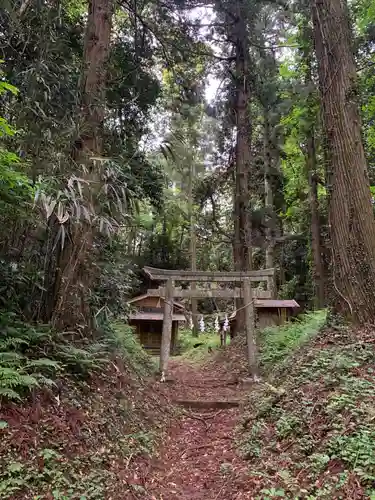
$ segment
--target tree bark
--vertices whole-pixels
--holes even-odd
[[[236,129],[235,185],[234,202],[235,235],[234,240],[234,263],[236,271],[246,271],[251,270],[252,264],[250,205],[249,182],[249,175],[251,171],[251,119],[249,113],[250,96],[249,75],[249,55],[246,24],[246,14],[241,7],[240,2],[237,2],[237,7],[234,39],[236,54]],[[243,331],[245,324],[245,316],[243,306],[243,299],[236,299],[236,312],[235,333]]]
[[[328,201],[329,227],[332,250],[332,270],[333,292],[330,302],[333,312],[346,315],[360,325],[375,319],[375,228],[366,159],[361,134],[361,123],[356,95],[356,71],[353,51],[351,45],[352,35],[350,27],[347,6],[344,0],[312,0],[312,12],[315,47],[318,63],[319,82],[329,160],[327,175],[329,196]]]
[[[318,180],[317,156],[315,135],[317,115],[315,111],[315,86],[313,81],[312,64],[312,45],[313,35],[310,27],[307,23],[304,29],[304,39],[305,43],[304,56],[306,67],[306,88],[310,89],[308,99],[308,112],[309,118],[306,124],[306,147],[304,151],[306,160],[306,177],[308,181],[309,189],[309,205],[311,214],[310,219],[310,232],[312,256],[312,274],[314,293],[314,305],[316,309],[324,307],[325,303],[325,283],[324,268],[322,250],[322,237],[319,202],[318,197]]]
[[[273,212],[274,207],[273,186],[272,179],[272,156],[271,151],[272,147],[270,135],[270,127],[267,110],[264,114],[264,174],[265,196],[265,208]],[[267,269],[274,268],[274,263],[275,245],[272,228],[270,224],[266,224],[266,237],[267,239],[265,264]],[[275,285],[275,280],[273,277],[269,277],[267,281],[267,288],[271,293],[272,298],[275,298],[276,294]]]
[[[88,213],[96,213],[97,206],[96,195],[100,187],[100,175],[99,168],[93,157],[100,157],[103,152],[102,135],[104,120],[105,104],[106,65],[109,52],[112,23],[112,0],[90,0],[88,6],[88,14],[84,47],[83,65],[81,79],[81,111],[78,115],[79,135],[76,140],[72,153],[72,159],[77,168],[83,168],[79,175],[86,181],[81,202],[85,206]],[[65,226],[67,234],[65,240],[64,247],[60,253],[58,266],[59,274],[56,283],[56,292],[55,305],[52,319],[54,326],[61,330],[76,327],[87,329],[92,328],[92,317],[90,303],[90,297],[92,286],[95,280],[94,255],[94,221],[81,221],[77,223],[69,221]]]
[[[167,280],[165,287],[164,310],[162,336],[160,358],[160,372],[165,375],[167,372],[168,363],[170,355],[171,345],[171,341],[173,321],[173,290],[174,284],[172,280]]]
[[[196,242],[196,235],[194,214],[193,197],[193,180],[195,177],[195,155],[192,155],[189,176],[188,202],[189,212],[190,234],[190,266],[192,271],[196,271],[197,267]],[[199,333],[198,308],[198,302],[196,298],[192,298],[191,301],[192,321],[193,325],[193,336],[198,337]],[[196,290],[196,283],[192,282],[190,286],[192,290]]]
[[[312,264],[312,272],[314,284],[314,304],[317,309],[325,307],[325,293],[324,270],[322,257],[321,238],[321,230],[318,195],[318,187],[316,165],[315,135],[313,128],[308,134],[307,141],[307,156],[306,160],[309,186],[309,201],[311,216],[310,222],[311,226],[311,234]]]

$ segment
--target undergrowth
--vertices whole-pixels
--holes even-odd
[[[149,376],[155,369],[153,362],[140,346],[129,327],[119,322],[106,328],[100,340],[75,343],[69,338],[62,334],[58,334],[45,325],[34,326],[23,323],[11,314],[2,313],[0,317],[1,334],[0,339],[0,398],[8,400],[20,400],[34,390],[46,386],[53,388],[56,384],[56,379],[67,374],[75,377],[84,379],[104,369],[111,361],[111,357],[120,358],[128,367],[141,376]]]
[[[259,361],[262,368],[266,370],[287,358],[290,353],[305,343],[316,334],[326,321],[326,311],[322,310],[305,314],[299,318],[282,326],[269,327],[259,332]],[[197,337],[192,336],[191,330],[182,330],[179,334],[179,345],[181,353],[184,359],[200,362],[206,359],[210,353],[217,352],[221,346],[220,335],[214,331],[209,331],[201,334]],[[235,340],[235,350],[239,343],[245,344],[246,341],[244,336],[239,336]],[[242,361],[246,366],[246,356],[241,352]],[[227,344],[231,343],[229,334],[227,337]],[[232,358],[232,352],[228,356]]]
[[[259,341],[260,347],[259,352],[260,364],[266,369],[272,368],[276,364],[281,362],[287,358],[289,354],[293,352],[299,347],[305,343],[311,338],[317,334],[326,321],[327,312],[324,310],[308,313],[282,326],[269,327],[261,331]]]
[[[117,352],[125,363],[136,373],[142,376],[148,376],[157,371],[157,366],[154,358],[147,354],[145,350],[140,345],[131,327],[119,321],[112,324],[110,333],[109,333],[107,342],[113,352]]]
[[[58,361],[46,355],[46,351],[52,340],[51,332],[48,328],[41,326],[37,328],[27,325],[18,320],[11,314],[2,314],[0,317],[0,326],[1,330],[0,343],[0,399],[8,399],[19,400],[33,389],[38,388],[44,385],[50,387],[55,384],[54,379],[62,367]]]
[[[305,344],[318,333],[320,329],[325,323],[327,314],[325,310],[321,310],[304,314],[281,326],[268,327],[258,332],[258,337],[257,342],[258,346],[260,370],[262,375],[268,376],[268,373],[276,367],[281,370],[283,366],[287,366],[289,357],[297,349]],[[248,373],[246,337],[243,333],[235,337],[231,342],[229,347],[219,352],[215,358],[215,363],[219,363],[229,372],[234,376],[243,376]]]
[[[156,441],[165,424],[168,410],[159,400],[152,381],[146,379],[156,371],[152,359],[145,353],[129,328],[119,322],[107,327],[97,341],[74,343],[69,337],[54,332],[46,326],[27,325],[8,314],[0,314],[1,335],[0,344],[0,499],[84,499],[123,498],[128,488],[124,473],[135,456],[153,454]]]
[[[375,498],[375,370],[374,366],[375,358],[374,332],[370,330],[351,331],[346,328],[324,331],[314,336],[314,328],[319,325],[320,320],[314,325],[311,315],[296,330],[280,330],[280,336],[276,333],[264,332],[264,345],[261,356],[271,373],[267,384],[259,384],[259,388],[251,392],[238,436],[240,449],[243,456],[251,461],[249,467],[249,480],[254,483],[254,498],[263,499],[284,497],[292,499]],[[310,339],[304,346],[303,339]]]
[[[191,330],[186,329],[179,332],[179,346],[182,357],[187,360],[197,362],[203,361],[207,356],[221,347],[221,342],[219,333],[215,331],[209,331],[202,333],[200,333],[198,337],[193,337]],[[229,334],[228,337],[228,343],[229,341]]]

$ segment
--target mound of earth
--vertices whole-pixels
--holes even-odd
[[[253,498],[291,498],[326,499],[339,498],[346,499],[375,498],[375,329],[354,330],[344,329],[324,331],[276,369],[269,380],[270,384],[260,384],[249,393],[241,427],[238,432],[242,456],[248,460],[248,480],[253,490]]]
[[[128,490],[127,473],[132,461],[138,456],[151,454],[171,415],[169,400],[162,385],[152,380],[144,380],[119,362],[111,364],[111,369],[99,374],[93,375],[89,381],[81,381],[65,378],[59,381],[60,392],[37,392],[27,402],[20,404],[8,404],[0,408],[0,463],[1,467],[0,498],[15,499],[114,499],[124,499]]]

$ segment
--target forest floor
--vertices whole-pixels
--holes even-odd
[[[27,500],[270,500],[280,498],[318,500],[344,499],[375,500],[375,328],[322,327],[326,315],[318,311],[284,327],[263,331],[259,338],[259,358],[263,382],[258,384],[238,383],[247,372],[245,339],[240,336],[224,349],[193,348],[170,361],[169,376],[165,384],[159,381],[154,364],[130,335],[122,337],[123,347],[116,357],[106,358],[104,366],[94,357],[96,369],[81,377],[62,370],[53,386],[36,390],[19,401],[8,402],[0,405],[0,499]]]
[[[375,368],[375,344],[374,327],[359,329],[341,327],[319,330],[312,316],[303,322],[268,332],[260,342],[260,357],[265,378],[262,383],[249,386],[237,383],[246,372],[244,346],[237,342],[198,364],[182,358],[172,360],[170,367],[172,383],[160,384],[171,401],[195,401],[195,408],[183,406],[168,428],[158,454],[151,459],[136,459],[129,469],[127,499],[164,500],[268,500],[280,498],[319,500],[342,499],[375,500]],[[222,407],[225,402],[239,402],[237,407]],[[208,403],[210,407],[198,408],[197,401]]]
[[[251,499],[252,484],[248,475],[248,464],[236,454],[235,430],[240,414],[240,405],[248,389],[239,386],[236,379],[216,363],[198,365],[176,357],[170,363],[169,395],[176,405],[185,400],[187,406],[189,401],[196,406],[190,408],[182,404],[180,417],[170,427],[158,456],[150,461],[141,461],[135,464],[132,471],[133,479],[129,478],[128,483],[131,489],[126,498],[132,499],[145,498],[152,500],[196,500],[200,499],[213,500],[240,500]],[[200,402],[210,407],[197,408]],[[224,407],[237,404],[239,407]]]

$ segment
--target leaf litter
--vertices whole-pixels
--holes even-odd
[[[248,473],[248,463],[239,457],[236,451],[235,431],[237,422],[241,414],[241,407],[215,409],[215,402],[242,400],[245,394],[244,389],[235,384],[231,375],[215,363],[199,366],[176,359],[170,362],[170,374],[174,381],[168,385],[171,400],[211,401],[214,408],[195,410],[181,408],[180,415],[169,428],[158,457],[148,462],[143,460],[133,463],[137,477],[142,477],[144,492],[136,497],[152,500],[229,500],[242,500],[251,499],[252,486]],[[126,498],[134,498],[133,490]]]

